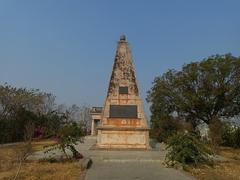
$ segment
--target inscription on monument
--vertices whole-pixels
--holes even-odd
[[[137,106],[135,105],[110,105],[110,118],[138,118],[137,115]]]

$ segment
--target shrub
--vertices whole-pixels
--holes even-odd
[[[226,146],[233,147],[234,145],[234,128],[232,127],[230,123],[223,123],[222,134],[222,141],[221,145]]]
[[[212,144],[212,145],[217,146],[219,145],[224,146],[236,148],[240,148],[240,127],[233,123],[221,121],[219,120],[212,120],[212,121],[209,125],[209,136],[211,140]]]
[[[221,130],[221,141],[220,145],[225,146],[236,148],[240,148],[240,127],[237,126],[231,123],[227,122],[221,122],[221,124],[222,126],[218,128]]]
[[[233,147],[236,148],[240,148],[240,127],[239,127],[237,128],[236,128],[234,132],[233,139],[234,144]]]
[[[212,153],[195,135],[187,133],[179,133],[170,137],[168,140],[167,148],[169,151],[166,156],[166,157],[165,161],[168,166],[173,166],[177,163],[181,163],[183,166],[191,164],[196,165],[200,163],[205,163],[210,165],[212,164],[212,160],[210,156]]]
[[[72,158],[76,159],[80,159],[83,157],[76,149],[74,145],[78,145],[77,144],[78,141],[83,142],[83,138],[82,140],[83,135],[83,131],[81,126],[74,122],[74,123],[67,124],[60,128],[57,134],[58,142],[58,144],[50,145],[45,152],[53,151],[54,150],[58,149],[62,151],[66,157],[70,159]],[[67,149],[71,151],[72,153],[72,157],[69,157],[66,151]]]

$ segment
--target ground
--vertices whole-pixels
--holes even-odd
[[[129,180],[133,179],[144,180],[149,179],[156,180],[160,179],[179,180],[195,179],[204,180],[236,180],[240,179],[240,149],[224,148],[220,148],[217,153],[219,154],[218,160],[213,167],[205,166],[193,167],[187,168],[188,172],[164,167],[162,163],[164,160],[166,152],[163,144],[156,144],[155,148],[147,151],[141,150],[123,150],[125,151],[113,150],[109,151],[96,149],[93,145],[97,142],[95,137],[86,137],[84,144],[79,144],[76,148],[86,157],[91,157],[93,163],[91,167],[86,173],[85,180]],[[78,162],[51,163],[37,160],[48,156],[42,152],[43,146],[51,144],[55,142],[47,140],[43,141],[33,142],[33,150],[34,152],[23,165],[19,175],[19,179],[60,179],[58,180],[67,179],[83,179],[84,173],[82,172]],[[13,179],[13,178],[17,171],[18,164],[16,156],[18,151],[22,147],[22,143],[18,144],[4,145],[0,146],[0,179]],[[54,155],[60,155],[60,151],[56,151]]]
[[[56,179],[60,180],[67,179],[76,179],[80,177],[81,173],[80,167],[78,162],[66,162],[60,163],[40,162],[36,160],[28,160],[23,163],[17,179],[29,179],[33,180],[44,179],[42,180]],[[15,144],[3,145],[0,146],[0,179],[13,179],[17,172],[18,171],[19,163],[18,159],[19,153],[23,147],[23,143],[13,143]],[[50,140],[43,140],[39,141],[33,141],[32,146],[34,152],[43,150],[43,146],[49,145],[55,143],[54,141]]]
[[[217,154],[225,158],[221,160],[216,162],[215,163],[214,167],[205,166],[193,167],[188,169],[189,172],[198,179],[201,180],[240,180],[240,149],[236,149],[223,147],[221,147],[217,149]]]
[[[129,180],[133,179],[144,180],[152,179],[151,180],[165,179],[174,180],[184,180],[193,179],[191,176],[184,172],[171,168],[167,168],[162,165],[164,160],[166,151],[163,144],[159,144],[152,150],[115,150],[100,150],[93,147],[96,142],[96,137],[86,137],[84,144],[79,144],[76,148],[86,157],[90,157],[93,161],[91,168],[87,171],[86,175],[85,180]],[[41,152],[37,152],[30,158],[41,158],[47,156]],[[55,156],[61,155],[59,151],[56,151]]]

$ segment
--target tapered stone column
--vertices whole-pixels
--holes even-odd
[[[114,63],[111,77],[110,81],[107,95],[103,109],[102,116],[101,125],[97,129],[98,131],[97,146],[101,148],[138,148],[147,149],[149,146],[149,131],[147,123],[145,118],[143,105],[139,95],[139,91],[136,79],[135,70],[133,65],[131,52],[127,41],[125,36],[121,36],[118,42]]]

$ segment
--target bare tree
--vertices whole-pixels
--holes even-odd
[[[14,180],[18,177],[23,163],[32,152],[32,143],[31,145],[32,138],[34,134],[34,131],[35,127],[33,123],[32,122],[28,122],[25,126],[24,137],[24,142],[22,147],[18,149],[17,150],[17,158],[19,162],[19,163],[16,175],[15,174]]]

